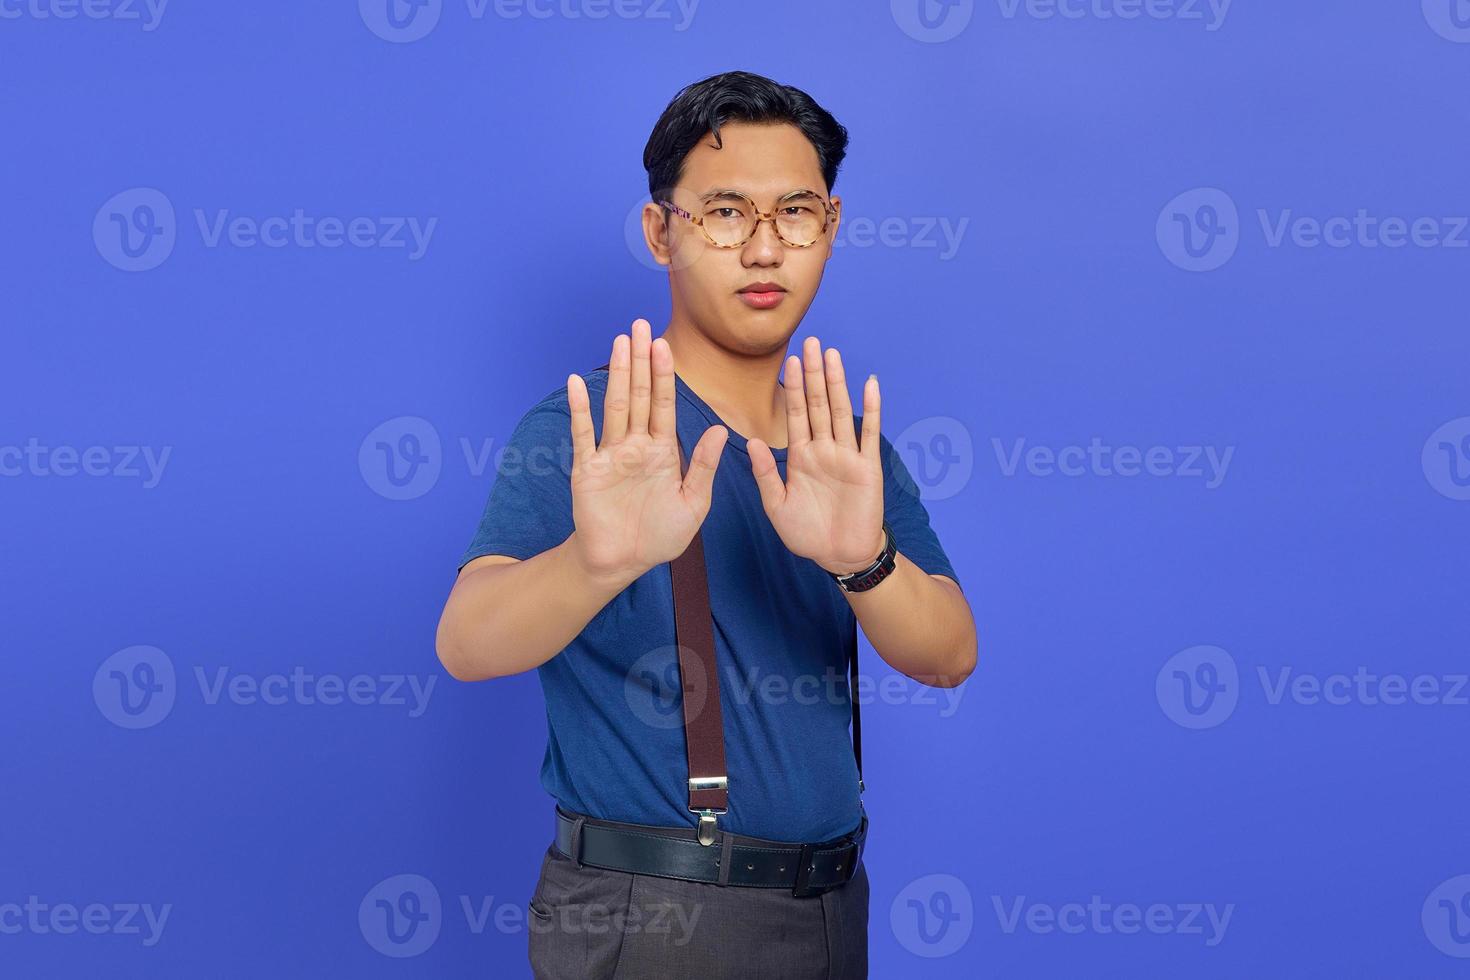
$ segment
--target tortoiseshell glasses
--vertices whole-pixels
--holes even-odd
[[[761,221],[771,220],[778,237],[786,246],[805,249],[820,240],[836,210],[829,202],[810,192],[779,201],[773,213],[761,212],[750,198],[736,192],[722,192],[701,203],[702,213],[697,216],[665,199],[658,200],[660,205],[698,226],[711,244],[724,249],[741,247],[752,238]]]

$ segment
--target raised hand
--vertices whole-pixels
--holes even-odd
[[[752,471],[760,491],[765,512],[788,549],[839,575],[861,569],[877,558],[884,544],[883,475],[879,450],[880,396],[876,375],[869,378],[863,392],[864,416],[859,446],[840,354],[833,348],[823,353],[818,338],[808,337],[801,357],[791,356],[786,359],[783,381],[787,407],[788,449],[784,484],[768,445],[754,437],[747,442]]]
[[[693,450],[686,475],[681,476],[675,425],[675,385],[672,353],[666,340],[651,341],[649,321],[640,318],[632,323],[631,335],[617,334],[612,345],[600,445],[596,438],[585,381],[575,373],[566,379],[573,444],[571,487],[576,550],[585,567],[596,576],[632,580],[654,566],[674,559],[685,550],[710,510],[713,479],[728,433],[722,425],[708,428]]]

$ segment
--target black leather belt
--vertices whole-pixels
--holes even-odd
[[[718,830],[712,846],[701,845],[696,828],[670,828],[603,820],[568,812],[556,806],[555,849],[583,866],[725,885],[790,888],[795,897],[815,895],[847,883],[855,873],[865,841],[869,821],[864,810],[858,829],[835,840],[813,844],[782,843]]]

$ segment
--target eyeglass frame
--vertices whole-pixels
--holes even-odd
[[[762,211],[751,198],[742,193],[730,191],[720,196],[736,196],[748,202],[757,218],[748,235],[740,242],[727,245],[715,241],[704,226],[704,216],[695,217],[688,211],[663,198],[656,201],[663,207],[683,217],[699,228],[708,242],[716,248],[728,249],[744,247],[758,233],[761,222],[770,220],[777,237],[784,245],[794,248],[809,248],[821,240],[831,223],[831,217],[839,213],[829,200],[818,197],[824,205],[824,223],[816,238],[805,244],[796,244],[785,238],[775,220],[776,211],[768,212]],[[778,201],[777,210],[782,206]]]

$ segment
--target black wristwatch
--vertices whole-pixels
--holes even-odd
[[[882,526],[885,536],[885,544],[875,561],[866,568],[851,573],[839,574],[827,571],[843,591],[850,593],[862,592],[873,588],[891,574],[896,565],[896,546],[891,528],[885,519]]]

